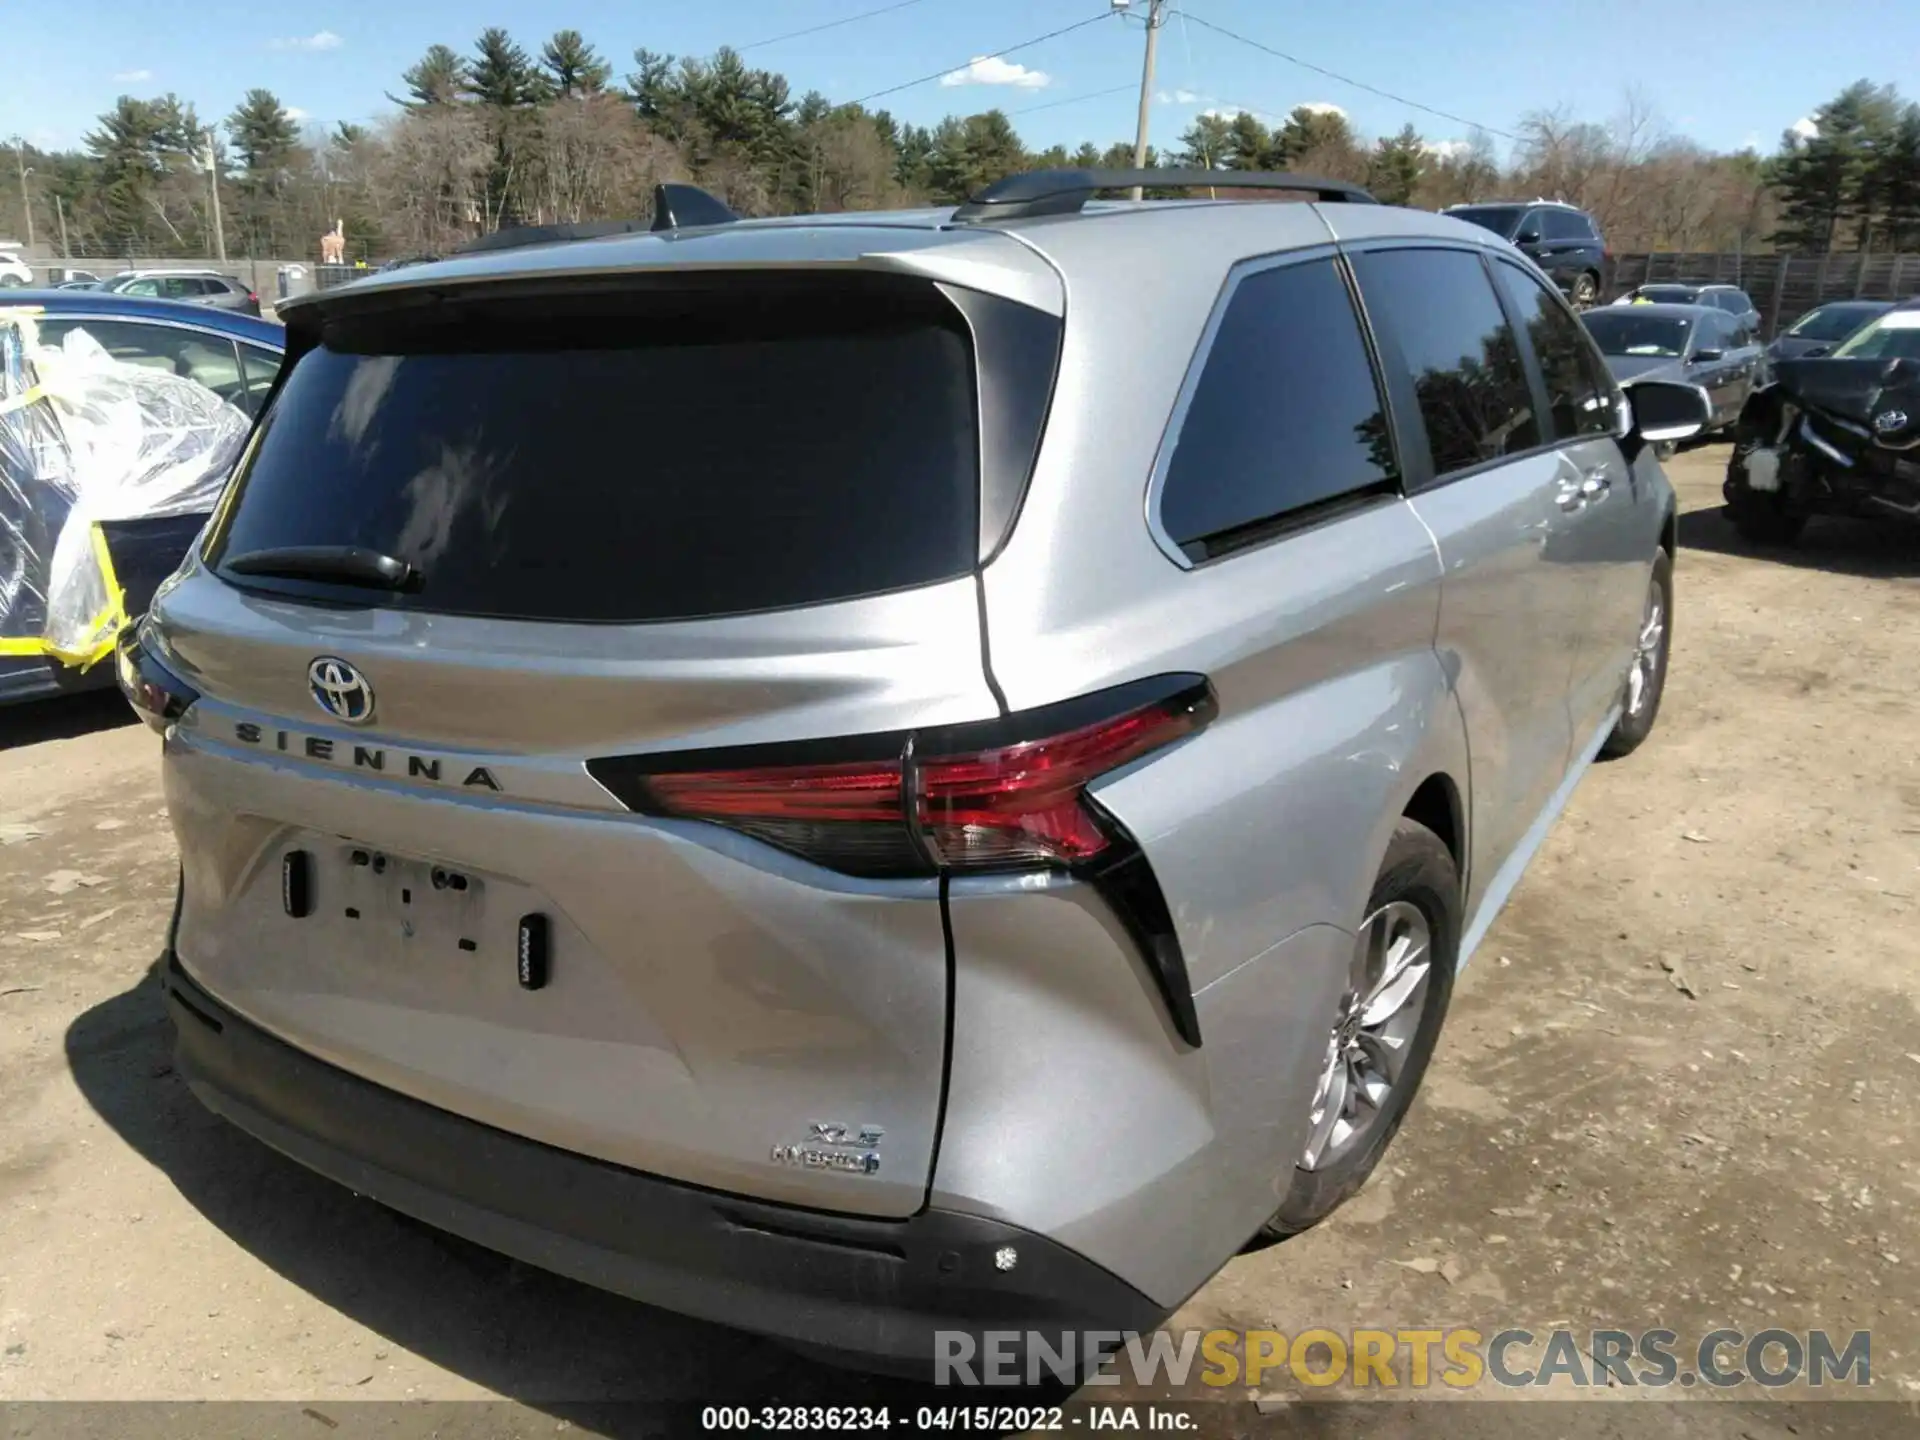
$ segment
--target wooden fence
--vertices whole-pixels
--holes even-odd
[[[1748,293],[1761,313],[1766,339],[1816,305],[1832,300],[1853,298],[1903,300],[1920,294],[1920,255],[1849,253],[1806,255],[1665,252],[1617,255],[1605,293],[1609,299],[1642,284],[1664,282],[1737,284]]]

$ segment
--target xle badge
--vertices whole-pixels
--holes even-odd
[[[852,1127],[836,1122],[810,1122],[808,1141],[797,1144],[775,1144],[770,1157],[774,1163],[806,1168],[831,1170],[855,1174],[874,1174],[881,1162],[877,1150],[884,1136],[884,1129],[871,1125]]]

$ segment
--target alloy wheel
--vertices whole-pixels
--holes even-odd
[[[1649,587],[1647,604],[1628,677],[1626,706],[1629,716],[1637,717],[1642,713],[1653,694],[1659,676],[1666,633],[1663,596],[1659,584],[1653,583]]]
[[[1386,1113],[1421,1025],[1432,962],[1432,930],[1424,912],[1408,901],[1391,901],[1367,917],[1356,940],[1349,975],[1310,1112],[1309,1135],[1299,1167],[1311,1171],[1325,1167],[1365,1143]]]

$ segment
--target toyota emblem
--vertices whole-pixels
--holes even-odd
[[[1879,414],[1874,418],[1873,427],[1877,433],[1885,435],[1895,433],[1906,428],[1909,422],[1909,415],[1903,410],[1889,410]]]
[[[368,681],[349,662],[334,656],[320,656],[311,661],[307,672],[310,691],[319,707],[329,715],[348,724],[365,724],[374,717],[374,693]]]

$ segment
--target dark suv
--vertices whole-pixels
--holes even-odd
[[[1507,239],[1537,264],[1580,309],[1597,304],[1606,267],[1610,258],[1596,220],[1588,213],[1560,202],[1499,202],[1451,206],[1444,212],[1451,217],[1476,224]]]

